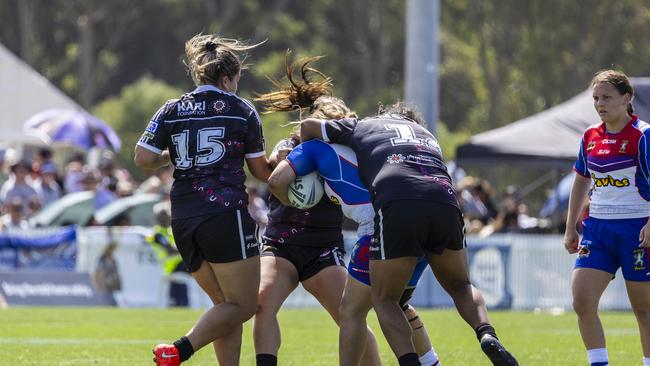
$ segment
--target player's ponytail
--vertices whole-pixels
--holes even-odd
[[[258,46],[263,42],[253,45],[249,45],[236,39],[221,38],[216,35],[208,35],[198,34],[186,42],[185,47],[186,59],[184,62],[193,80],[196,85],[207,84],[218,85],[218,81],[222,76],[226,76],[231,79],[247,66],[244,63],[246,56],[245,52]]]
[[[266,107],[265,113],[297,111],[301,112],[308,111],[309,115],[316,118],[329,119],[356,117],[355,113],[350,110],[341,99],[332,96],[332,79],[320,71],[310,66],[314,62],[320,60],[323,56],[308,57],[300,59],[292,63],[289,62],[290,49],[285,55],[285,75],[289,85],[282,84],[279,80],[269,79],[277,89],[276,91],[258,95],[255,101],[261,101]],[[301,80],[296,80],[294,76],[296,69],[300,70]]]

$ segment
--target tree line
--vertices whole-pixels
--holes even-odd
[[[125,143],[120,160],[130,168],[131,148],[150,117],[161,103],[193,87],[182,63],[184,41],[196,33],[216,33],[229,37],[264,43],[250,52],[251,68],[245,72],[240,83],[240,94],[249,98],[273,88],[267,77],[282,77],[286,49],[293,49],[296,56],[326,55],[316,66],[334,79],[335,94],[343,99],[362,116],[375,113],[378,103],[391,103],[403,95],[406,0],[140,0],[136,2],[124,0],[0,0],[0,41],[71,97],[115,127]],[[453,157],[455,146],[475,133],[500,126],[548,108],[569,98],[585,89],[595,71],[605,68],[617,68],[632,76],[650,75],[650,49],[647,38],[650,33],[650,0],[578,0],[574,1],[552,0],[440,0],[440,110],[439,137],[448,157]],[[287,116],[266,115],[265,119],[268,146],[287,134]]]

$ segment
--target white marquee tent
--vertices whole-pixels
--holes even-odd
[[[23,124],[28,118],[41,111],[52,108],[60,108],[78,110],[84,109],[53,85],[45,78],[1,44],[0,45],[0,117],[0,143],[11,144],[43,144],[38,138],[25,134],[23,130]]]

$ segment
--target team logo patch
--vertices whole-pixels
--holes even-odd
[[[402,154],[392,154],[387,157],[387,162],[390,164],[395,164],[404,162],[405,158]]]
[[[580,245],[578,251],[578,258],[580,259],[584,258],[588,258],[590,254],[590,250],[589,250],[588,246],[584,245]]]
[[[340,205],[340,203],[339,199],[335,196],[331,195],[333,196],[330,196],[330,200],[333,204],[338,205]]]
[[[587,149],[585,150],[589,151],[593,150],[595,147],[595,142],[593,141],[591,141],[588,145]]]
[[[224,113],[228,111],[229,109],[229,107],[227,103],[223,100],[219,99],[212,103],[212,109],[217,113]]]
[[[619,150],[619,153],[625,153],[627,144],[628,144],[628,140],[622,140]]]
[[[646,268],[645,258],[646,248],[638,248],[640,249],[636,249],[633,251],[634,263],[634,270],[637,271],[641,270],[645,270]]]

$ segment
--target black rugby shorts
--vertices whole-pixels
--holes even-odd
[[[445,249],[458,250],[465,248],[464,225],[462,214],[457,207],[447,204],[432,201],[414,200],[398,200],[389,202],[375,214],[375,231],[370,248],[370,260],[380,260],[411,256],[418,257],[429,253],[441,254]]]
[[[172,229],[178,250],[190,272],[196,272],[204,260],[211,263],[223,263],[236,261],[259,255],[259,245],[255,234],[256,230],[256,224],[247,210],[238,210],[207,216],[202,216],[194,218],[172,220]]]
[[[265,239],[263,243],[261,256],[271,256],[283,258],[289,261],[296,267],[300,282],[304,281],[315,275],[322,270],[330,266],[340,266],[345,267],[344,257],[343,243],[334,243],[330,246],[320,247],[295,245],[283,243]]]

